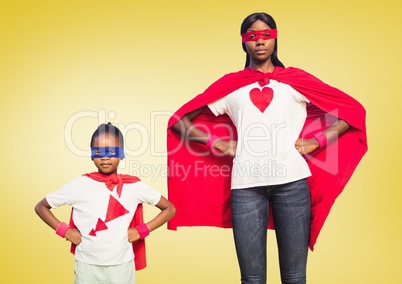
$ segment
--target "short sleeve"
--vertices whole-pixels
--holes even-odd
[[[228,112],[226,96],[224,97],[219,99],[212,102],[213,103],[208,104],[208,106],[212,113],[216,116],[224,114]]]
[[[70,204],[71,204],[73,199],[76,180],[77,179],[73,179],[73,180],[66,184],[58,190],[51,193],[46,196],[46,199],[49,204],[52,208],[56,208],[63,205]]]
[[[301,101],[303,101],[307,103],[311,103],[310,102],[305,96],[300,94],[301,98]]]
[[[135,183],[136,191],[138,194],[138,199],[141,203],[145,203],[154,206],[159,202],[161,198],[161,194],[157,191],[153,189],[141,181]]]
[[[293,88],[292,87],[292,92],[291,92],[293,96],[297,102],[304,102],[309,103],[310,101],[303,95],[298,91]]]

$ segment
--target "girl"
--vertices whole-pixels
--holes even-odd
[[[246,54],[246,68],[238,72],[227,74],[213,84],[204,92],[180,108],[171,118],[168,125],[168,163],[171,170],[168,182],[169,198],[177,206],[179,214],[169,222],[169,227],[203,225],[233,228],[234,237],[242,283],[266,283],[266,247],[267,227],[276,229],[282,283],[305,283],[308,246],[313,249],[317,236],[334,201],[343,188],[367,149],[365,126],[365,110],[358,102],[346,94],[323,83],[308,73],[296,68],[285,68],[277,56],[277,27],[272,17],[264,13],[255,13],[248,16],[241,25],[242,46]],[[185,178],[177,170],[179,165],[187,170]]]
[[[142,182],[135,176],[116,174],[120,160],[124,158],[123,136],[119,129],[110,124],[101,124],[93,134],[90,143],[92,153],[91,157],[98,171],[74,179],[60,189],[48,195],[35,206],[35,211],[43,221],[55,230],[58,235],[66,239],[72,243],[72,251],[75,255],[76,262],[75,269],[75,284],[98,283],[133,284],[135,280],[134,271],[145,267],[145,245],[143,240],[148,234],[168,221],[175,213],[175,207],[165,198]],[[71,205],[73,209],[69,225],[58,220],[50,210],[66,204]],[[161,211],[157,216],[145,224],[142,220],[142,202],[158,207]]]

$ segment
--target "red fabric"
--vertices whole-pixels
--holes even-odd
[[[117,199],[110,195],[109,200],[107,212],[105,220],[105,222],[108,222],[112,220],[128,213],[129,213],[129,211],[125,209],[122,205]]]
[[[175,231],[178,226],[215,226],[225,228],[231,228],[230,195],[230,186],[232,158],[216,154],[214,151],[210,151],[202,144],[185,139],[171,128],[183,116],[244,86],[257,82],[262,86],[266,85],[271,78],[291,86],[311,101],[307,108],[308,115],[300,137],[311,138],[316,133],[324,130],[339,118],[345,120],[351,127],[348,131],[322,149],[304,156],[313,175],[308,179],[311,195],[312,216],[309,247],[312,251],[320,231],[336,198],[342,191],[359,162],[367,150],[367,145],[365,121],[365,109],[359,102],[343,92],[326,84],[303,70],[291,67],[287,68],[277,67],[272,73],[264,73],[248,68],[238,72],[227,74],[213,84],[203,93],[197,96],[180,108],[170,119],[168,123],[168,138],[167,142],[169,175],[168,180],[168,189],[169,199],[177,207],[177,214],[168,223],[168,228]],[[232,137],[236,130],[227,115],[215,117],[207,107],[203,112],[193,120],[194,124],[200,126],[203,130],[221,137]],[[268,228],[274,228],[271,214]]]
[[[134,183],[140,181],[138,177],[127,175],[119,174],[105,175],[101,173],[97,172],[89,173],[83,175],[100,182],[105,182],[108,189],[112,191],[117,184],[117,192],[120,197],[122,190],[124,183]],[[133,249],[135,256],[135,266],[136,270],[140,270],[146,268],[146,257],[145,240],[139,240],[132,243]],[[133,228],[143,223],[143,211],[142,204],[139,204],[134,215],[129,227]],[[96,227],[96,231],[101,230],[107,228],[105,222],[109,221],[115,217],[110,215],[108,220],[104,222],[99,219]],[[125,209],[118,207],[120,203],[112,202],[117,209],[120,213],[120,215],[125,214]],[[72,209],[70,219],[70,227],[76,228],[72,218],[74,209]],[[75,247],[76,247],[73,243],[71,246],[71,253],[75,254]],[[96,236],[95,230],[93,230],[92,235]]]
[[[256,41],[260,39],[266,40],[270,39],[274,39],[277,38],[277,29],[272,29],[268,30],[265,30],[253,31],[246,33],[241,34],[242,38],[242,42]]]

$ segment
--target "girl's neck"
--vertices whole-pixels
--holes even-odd
[[[264,73],[270,73],[274,71],[275,67],[271,61],[272,60],[268,60],[270,61],[260,62],[251,61],[248,67],[252,69],[257,70]]]

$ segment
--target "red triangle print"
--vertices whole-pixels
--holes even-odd
[[[94,229],[92,229],[89,234],[91,236],[96,236],[96,233]]]
[[[99,218],[98,217],[98,221],[95,229],[95,233],[96,232],[103,230],[106,230],[108,228],[106,224]]]
[[[129,213],[129,211],[124,208],[124,207],[117,199],[110,195],[109,203],[106,216],[105,223],[110,221],[114,219]]]
[[[251,90],[250,89],[249,95],[250,93],[250,98],[253,104],[263,113],[269,105],[271,102],[273,98],[273,91],[270,87],[265,87],[260,90],[259,88],[255,88]]]

